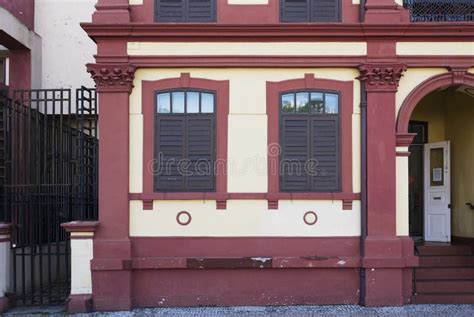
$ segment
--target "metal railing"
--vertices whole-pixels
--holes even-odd
[[[474,21],[474,0],[404,0],[404,8],[409,10],[411,22],[459,22]]]

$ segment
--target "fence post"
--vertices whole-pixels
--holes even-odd
[[[100,223],[93,221],[73,221],[60,225],[71,235],[71,292],[66,302],[66,309],[68,313],[86,313],[92,311],[92,284],[91,267],[90,263],[93,257],[93,244],[94,232]]]
[[[9,306],[8,297],[7,299],[6,294],[9,290],[10,286],[10,275],[11,271],[10,260],[11,252],[10,248],[11,228],[10,224],[0,223],[0,313],[1,313],[7,310]]]

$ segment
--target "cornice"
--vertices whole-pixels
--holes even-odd
[[[214,24],[170,24],[156,23],[152,24],[136,23],[113,24],[81,23],[82,28],[88,33],[90,37],[97,41],[102,39],[119,38],[135,41],[162,41],[185,40],[227,41],[231,40],[238,41],[308,41],[323,40],[330,41],[341,40],[364,41],[371,39],[395,39],[429,41],[471,41],[474,36],[474,23],[424,23],[374,24],[355,23],[293,24],[240,25]]]

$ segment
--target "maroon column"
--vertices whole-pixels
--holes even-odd
[[[98,2],[95,7],[97,8],[92,17],[92,23],[130,23],[129,0],[98,0]]]
[[[404,270],[412,259],[412,255],[407,254],[406,242],[396,236],[396,136],[395,132],[396,114],[396,105],[395,100],[398,83],[406,67],[402,65],[393,63],[363,64],[359,69],[361,73],[360,79],[366,87],[367,96],[367,235],[364,239],[364,256],[362,264],[366,270],[365,287],[365,306],[397,306],[403,304]]]
[[[364,22],[368,23],[387,24],[391,24],[409,21],[409,13],[401,7],[393,0],[366,0],[365,6],[366,10],[364,18]]]
[[[96,83],[99,99],[100,114],[99,119],[99,218],[100,226],[94,239],[94,258],[91,263],[93,292],[93,306],[95,310],[131,310],[131,273],[129,266],[131,255],[131,248],[129,236],[129,204],[128,200],[129,174],[129,96],[131,92],[135,69],[132,65],[125,64],[88,64],[88,69]]]

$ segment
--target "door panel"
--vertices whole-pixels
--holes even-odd
[[[451,236],[450,185],[450,141],[428,144],[424,145],[424,190],[425,194],[424,215],[425,222],[424,229],[424,240],[429,241],[450,242]]]

